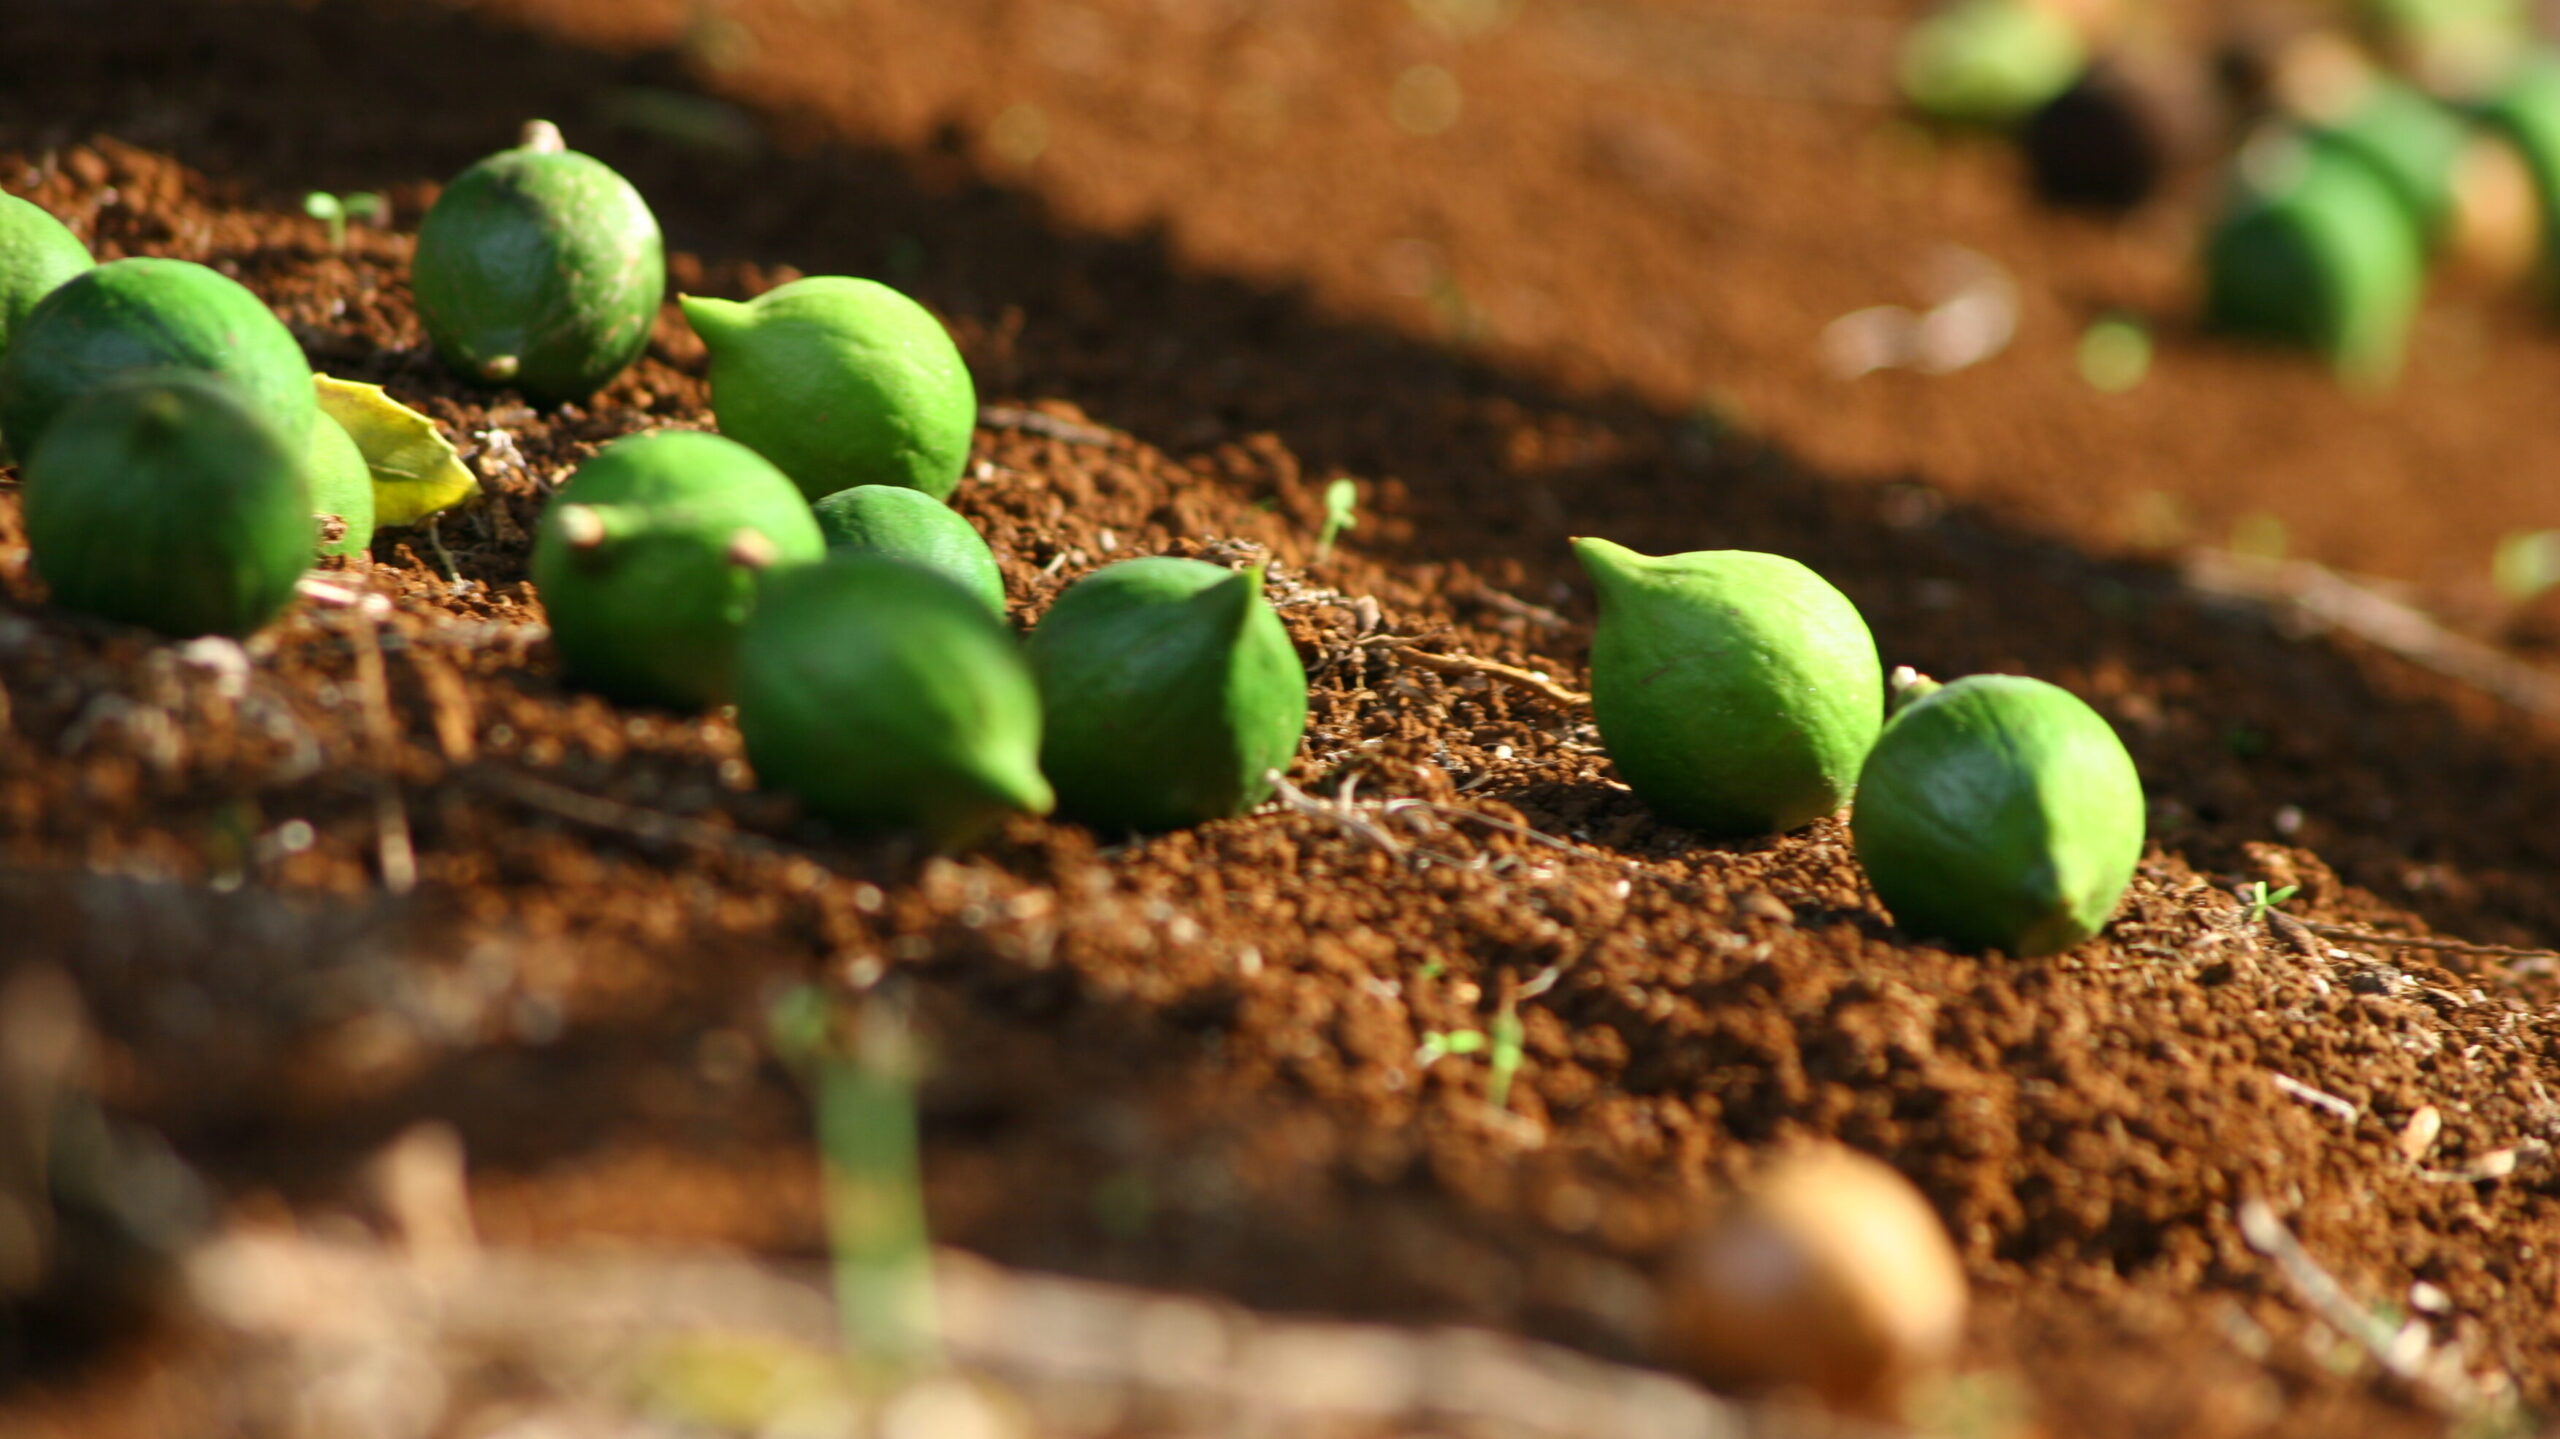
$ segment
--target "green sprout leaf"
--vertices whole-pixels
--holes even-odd
[[[324,222],[328,228],[331,248],[335,252],[344,250],[348,221],[360,219],[369,222],[379,222],[387,214],[388,204],[385,196],[372,192],[357,192],[342,197],[328,192],[313,191],[304,196],[304,209],[307,214]]]
[[[1325,493],[1325,515],[1315,552],[1315,559],[1320,562],[1329,557],[1334,541],[1340,533],[1357,528],[1358,487],[1356,481],[1348,477],[1338,477],[1328,484]]]
[[[1493,1110],[1504,1111],[1508,1109],[1511,1088],[1524,1059],[1524,1029],[1517,1012],[1516,1002],[1507,998],[1492,1020],[1487,1102]]]
[[[2299,885],[2288,885],[2271,892],[2264,880],[2241,888],[2240,895],[2246,906],[2246,918],[2249,923],[2265,923],[2270,915],[2299,893]]]
[[[1477,1030],[1427,1031],[1414,1057],[1417,1068],[1426,1069],[1444,1057],[1469,1055],[1480,1052],[1487,1046],[1487,1035]]]

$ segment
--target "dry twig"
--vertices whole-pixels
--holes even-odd
[[[1026,408],[1007,406],[984,406],[979,411],[978,424],[986,429],[1019,431],[1078,445],[1107,446],[1115,439],[1114,432],[1098,426],[1080,423]]]
[[[2358,927],[2295,919],[2294,923],[2313,934],[2321,937],[2386,947],[2495,958],[2560,960],[2560,951],[2476,943],[2447,939],[2394,934]]]
[[[1421,650],[1402,636],[1376,636],[1358,642],[1361,647],[1382,648],[1408,662],[1438,673],[1477,674],[1530,691],[1565,709],[1588,708],[1590,696],[1559,684],[1542,674],[1527,669],[1466,654],[1442,654]]]
[[[581,825],[649,842],[716,852],[763,854],[795,854],[799,851],[763,836],[590,795],[516,771],[483,765],[456,771],[456,777],[494,795]]]
[[[355,647],[358,685],[363,698],[367,744],[377,771],[374,796],[379,864],[384,889],[394,895],[405,895],[415,888],[417,873],[415,849],[397,772],[399,751],[397,727],[390,704],[386,665],[373,612],[362,604],[349,607],[350,632]]]

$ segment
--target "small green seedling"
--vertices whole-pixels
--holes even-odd
[[[1314,557],[1319,563],[1328,558],[1335,540],[1342,533],[1357,528],[1358,486],[1350,477],[1339,477],[1328,483],[1325,493],[1325,516],[1319,535]]]
[[[374,192],[357,192],[343,196],[315,190],[304,197],[304,209],[307,214],[322,221],[328,229],[330,249],[341,252],[345,247],[348,223],[353,219],[378,224],[388,215],[388,201],[382,194]]]
[[[841,1329],[849,1355],[857,1364],[891,1377],[929,1366],[935,1359],[934,1289],[919,1170],[915,1087],[919,1065],[915,1042],[903,1018],[879,1004],[850,1017],[821,993],[803,985],[784,994],[768,1013],[767,1033],[775,1053],[811,1086]]]
[[[1484,1051],[1488,1038],[1482,1031],[1470,1030],[1429,1031],[1424,1034],[1422,1043],[1416,1050],[1414,1061],[1418,1069],[1427,1069],[1444,1057],[1469,1055]]]
[[[2240,895],[2246,907],[2246,921],[2253,924],[2264,924],[2280,907],[2299,893],[2300,885],[2287,885],[2271,892],[2264,880],[2240,888]]]
[[[1524,1059],[1524,1028],[1517,1012],[1516,998],[1506,997],[1491,1022],[1487,1099],[1488,1106],[1495,1111],[1507,1111],[1512,1087]]]

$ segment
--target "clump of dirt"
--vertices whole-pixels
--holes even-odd
[[[938,1235],[1008,1262],[1224,1293],[1279,1308],[1494,1323],[1624,1357],[1646,1352],[1650,1266],[1757,1149],[1819,1134],[1883,1156],[1919,1183],[1955,1235],[1981,1298],[1970,1358],[2019,1369],[2054,1422],[2088,1435],[2435,1432],[2442,1416],[2341,1348],[2240,1230],[2238,1205],[2263,1200],[2362,1303],[2399,1306],[2539,1406],[2560,1399],[2549,1296],[2560,1275],[2547,975],[2249,922],[2231,886],[2299,884],[2291,914],[2520,944],[2560,937],[2554,735],[2450,681],[2187,590],[2166,570],[2094,559],[1913,484],[1843,484],[1749,434],[1468,357],[1168,261],[1156,241],[1096,239],[932,145],[896,156],[822,140],[719,167],[667,141],[598,137],[666,217],[678,289],[735,296],[891,251],[950,319],[993,409],[955,503],[994,543],[1022,624],[1079,574],[1136,553],[1272,562],[1272,592],[1315,681],[1313,725],[1286,798],[1249,817],[1143,840],[1027,820],[965,858],[837,836],[755,789],[728,720],[618,708],[561,687],[523,567],[532,518],[578,457],[634,428],[709,425],[700,348],[670,307],[641,363],[588,403],[541,411],[449,379],[426,348],[404,284],[411,224],[443,175],[533,111],[670,79],[662,59],[613,60],[427,8],[146,5],[148,43],[74,33],[44,11],[1,22],[0,181],[61,215],[99,251],[202,259],[257,289],[331,373],[384,384],[465,443],[490,499],[429,531],[391,532],[248,648],[163,645],[46,610],[8,498],[0,496],[0,863],[17,958],[63,965],[102,1015],[115,1106],[160,1127],[244,1209],[323,1201],[362,1155],[421,1115],[459,1127],[483,1230],[500,1239],[698,1239],[811,1255],[823,1247],[805,1115],[759,1038],[773,988],[811,978],[912,1008],[930,1045],[927,1197]],[[1535,686],[1421,656],[1472,656],[1581,687],[1592,613],[1562,540],[1589,531],[1655,550],[1734,543],[1802,557],[1857,600],[1893,663],[2035,672],[2087,696],[2124,734],[2151,785],[2153,846],[2120,919],[2098,940],[2044,962],[1956,955],[1902,938],[1861,880],[1837,820],[1769,840],[1715,845],[1654,822],[1612,777],[1585,713]],[[325,128],[334,98],[437,63],[492,65],[490,92],[412,134],[381,121]],[[398,221],[332,250],[290,185],[387,185]],[[1523,1023],[1526,1063],[1498,1109],[1484,1055],[1420,1058],[1427,1036],[1488,1027],[1507,1008]],[[1362,525],[1317,559],[1325,481],[1361,479]],[[246,15],[289,37],[273,48],[230,38]]]

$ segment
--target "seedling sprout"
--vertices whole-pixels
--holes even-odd
[[[388,214],[387,197],[375,192],[357,192],[343,196],[314,190],[304,197],[305,213],[324,222],[328,229],[331,249],[338,252],[344,249],[348,223],[351,219],[379,224]]]
[[[1320,562],[1328,558],[1335,540],[1340,533],[1357,528],[1358,487],[1356,481],[1348,477],[1337,477],[1328,484],[1325,493],[1325,516],[1315,551],[1315,559]]]
[[[2262,879],[2241,890],[2241,896],[2247,909],[2246,918],[2250,924],[2265,924],[2271,915],[2299,892],[2299,885],[2287,885],[2271,892]]]

